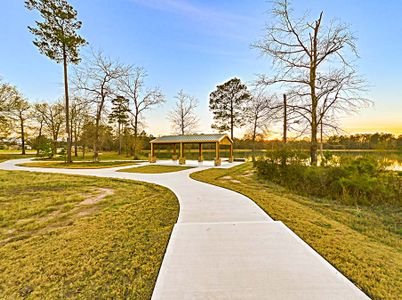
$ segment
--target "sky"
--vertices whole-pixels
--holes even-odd
[[[123,63],[144,67],[148,73],[147,86],[160,86],[166,97],[166,103],[144,115],[146,131],[155,135],[172,133],[167,115],[174,105],[174,96],[181,89],[197,98],[199,102],[197,110],[200,120],[198,131],[205,133],[211,132],[212,113],[208,109],[209,94],[216,86],[235,76],[247,83],[252,83],[258,74],[273,74],[270,61],[249,45],[262,37],[264,25],[270,22],[271,2],[263,0],[246,1],[222,0],[70,0],[83,24],[81,34],[93,49],[102,49],[106,55]],[[373,100],[373,105],[357,114],[345,116],[339,119],[340,126],[349,133],[364,132],[390,132],[402,135],[402,87],[401,83],[402,61],[402,23],[400,19],[402,1],[396,0],[380,1],[320,0],[299,0],[291,2],[296,16],[308,11],[312,19],[324,10],[324,23],[334,19],[347,23],[358,38],[357,45],[360,58],[356,63],[359,71],[367,80],[370,86],[367,96]],[[29,100],[54,102],[63,95],[63,84],[62,67],[39,53],[32,43],[33,38],[26,28],[39,18],[37,14],[26,9],[22,0],[1,0],[0,19],[0,75],[4,80],[18,87]],[[89,46],[82,50],[83,57],[89,54]],[[234,135],[241,136],[244,131],[236,130]]]

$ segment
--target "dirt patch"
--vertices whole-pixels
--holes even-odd
[[[244,177],[250,177],[254,175],[256,173],[255,170],[249,170],[243,173],[245,174],[241,175]]]
[[[106,197],[113,194],[114,192],[114,190],[112,189],[104,188],[100,188],[97,190],[101,193],[99,195],[92,197],[86,199],[80,202],[79,205],[92,205],[97,203],[102,200]]]
[[[241,184],[241,181],[234,179],[230,176],[224,176],[219,179],[223,180],[227,180],[233,183],[239,184],[240,182]]]

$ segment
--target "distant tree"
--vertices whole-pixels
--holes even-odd
[[[11,98],[13,98],[18,92],[16,88],[15,87],[1,81],[1,77],[0,79],[0,114],[5,112],[7,109],[7,104]]]
[[[173,130],[181,135],[193,133],[196,129],[198,125],[199,120],[195,113],[195,109],[198,105],[198,102],[196,98],[188,94],[184,93],[184,91],[180,90],[175,97],[177,100],[173,109],[169,114],[169,119],[172,125]]]
[[[19,123],[20,136],[21,140],[21,146],[22,150],[21,154],[25,154],[26,131],[25,132],[26,120],[28,119],[30,112],[30,106],[27,100],[26,101],[20,93],[16,93],[7,103],[7,110],[9,117],[13,119]]]
[[[62,126],[65,120],[63,113],[64,109],[64,105],[63,105],[62,101],[51,104],[45,103],[39,103],[34,105],[34,109],[37,119],[40,115],[44,122],[46,130],[51,137],[52,141],[52,153],[54,156],[57,152],[57,144],[60,132],[61,132]]]
[[[78,92],[82,93],[83,98],[91,102],[95,109],[95,127],[94,152],[93,161],[99,161],[98,150],[100,141],[99,139],[100,133],[99,129],[102,124],[102,118],[106,108],[107,103],[113,98],[116,93],[116,84],[118,80],[127,74],[128,68],[125,66],[104,56],[101,52],[93,52],[92,57],[83,64],[76,68],[75,81],[75,86]]]
[[[11,100],[18,96],[19,92],[18,92],[17,88],[7,83],[1,82],[1,77],[0,80],[0,139],[2,139],[6,137],[11,133],[12,125],[12,119],[10,119],[8,115],[8,111],[9,105]]]
[[[396,140],[396,146],[398,150],[402,150],[402,133],[401,136],[400,134]]]
[[[87,100],[74,95],[72,102],[70,106],[70,124],[72,139],[74,150],[74,156],[77,157],[78,155],[78,151],[79,137],[81,133],[84,124],[88,117],[89,111],[89,104]]]
[[[366,87],[365,81],[358,76],[353,63],[353,58],[357,56],[355,39],[347,25],[332,21],[326,27],[323,23],[323,12],[320,13],[319,17],[311,22],[307,20],[307,15],[301,18],[292,17],[292,11],[287,0],[275,1],[272,13],[273,24],[266,27],[263,38],[253,45],[265,55],[271,57],[275,74],[271,79],[261,75],[260,82],[267,85],[278,84],[288,87],[291,92],[288,99],[293,99],[293,103],[289,103],[289,107],[299,114],[302,123],[307,123],[310,130],[310,156],[312,165],[317,165],[318,133],[320,124],[324,125],[323,121],[329,115],[337,115],[341,112],[349,112],[357,110],[367,103],[367,99],[361,98],[360,93],[365,91]]]
[[[123,126],[127,124],[129,119],[128,113],[129,111],[129,100],[125,98],[122,96],[117,96],[116,98],[112,99],[112,110],[110,114],[109,115],[109,122],[113,123],[117,121],[118,129],[118,154],[121,155],[122,151],[122,132]]]
[[[165,102],[165,98],[159,87],[149,88],[145,88],[145,78],[147,77],[147,73],[143,67],[134,67],[130,66],[129,70],[119,80],[119,84],[118,88],[119,94],[129,100],[129,111],[132,117],[130,121],[134,132],[134,142],[132,155],[136,158],[136,151],[138,146],[137,142],[138,138],[140,123],[144,113],[149,110],[164,103]]]
[[[32,108],[31,114],[31,118],[34,123],[36,128],[38,132],[36,137],[34,141],[33,142],[33,148],[37,150],[37,155],[39,155],[40,149],[39,145],[42,145],[46,138],[46,137],[43,136],[43,128],[45,123],[45,119],[42,113],[37,110],[36,107],[40,104],[35,104]]]
[[[97,146],[98,150],[102,150],[100,149],[111,151],[113,144],[113,139],[112,128],[109,126],[101,124],[97,127],[95,120],[92,118],[88,118],[82,129],[81,138],[81,144],[83,148],[83,157],[85,157],[86,149],[92,146]]]
[[[255,157],[255,146],[257,137],[263,135],[264,131],[267,131],[267,123],[275,119],[276,115],[278,111],[276,102],[274,97],[267,95],[263,89],[256,89],[251,92],[251,96],[249,101],[245,110],[245,119],[251,133],[250,138],[251,136],[253,155],[253,160]]]
[[[37,46],[40,52],[58,63],[63,63],[64,73],[65,110],[65,116],[67,139],[67,161],[72,162],[71,151],[71,136],[69,114],[69,101],[68,78],[67,70],[69,63],[77,64],[80,60],[79,55],[79,47],[85,45],[86,41],[76,32],[82,27],[82,22],[77,20],[77,11],[65,0],[25,0],[25,6],[30,10],[37,10],[43,19],[43,22],[36,21],[36,27],[32,27],[28,26],[29,31],[35,36],[34,45]]]
[[[234,78],[223,84],[217,86],[216,90],[211,93],[209,97],[209,107],[214,116],[214,123],[211,127],[221,132],[230,130],[230,134],[232,139],[234,138],[234,127],[241,127],[245,124],[244,115],[244,109],[250,97],[250,95],[246,85],[242,83],[240,79]]]
[[[53,156],[53,152],[52,141],[44,135],[39,135],[41,136],[38,136],[31,141],[32,147],[32,148],[37,150],[37,155],[43,157],[47,157],[49,158]]]

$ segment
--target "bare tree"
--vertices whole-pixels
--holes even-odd
[[[131,114],[132,118],[130,122],[132,124],[134,132],[134,142],[132,155],[136,158],[136,153],[139,131],[139,126],[142,118],[145,111],[149,110],[156,106],[163,104],[165,102],[165,98],[159,87],[149,88],[145,88],[145,80],[147,76],[147,73],[143,67],[132,67],[132,65],[124,76],[120,77],[118,89],[120,95],[129,100],[129,113]]]
[[[272,79],[261,75],[260,82],[264,84],[281,84],[288,87],[293,93],[292,102],[288,106],[307,122],[310,130],[310,153],[312,166],[317,164],[318,128],[323,118],[332,111],[341,112],[359,109],[369,101],[359,95],[366,90],[366,83],[357,73],[353,61],[358,57],[356,48],[355,39],[347,25],[332,20],[326,27],[323,23],[323,11],[315,21],[307,21],[307,14],[300,18],[293,17],[287,0],[274,2],[272,13],[275,23],[266,27],[263,39],[252,45],[266,55],[271,57],[276,74]]]
[[[27,119],[28,119],[30,111],[30,106],[27,100],[25,100],[21,94],[17,91],[18,92],[14,93],[12,98],[8,100],[7,106],[7,110],[9,117],[19,123],[20,136],[21,140],[21,148],[22,150],[21,154],[25,155],[25,142],[26,138],[25,125]]]
[[[199,120],[195,113],[195,110],[198,105],[198,100],[194,97],[186,93],[182,90],[180,90],[175,97],[177,100],[173,109],[169,114],[169,119],[171,123],[173,131],[182,135],[187,134],[193,133],[196,129],[198,125]]]
[[[245,111],[245,119],[247,124],[249,124],[248,128],[250,132],[253,145],[252,154],[253,152],[253,161],[255,158],[255,145],[257,136],[266,131],[267,123],[273,120],[276,116],[278,109],[275,97],[271,95],[267,95],[264,89],[260,88],[257,88],[251,91],[251,96]]]
[[[92,52],[92,56],[90,59],[86,59],[82,65],[76,68],[74,83],[77,91],[82,93],[83,98],[90,100],[95,109],[95,127],[94,148],[93,146],[94,153],[93,160],[98,162],[99,158],[98,152],[99,146],[99,129],[102,124],[102,118],[106,108],[107,102],[110,101],[115,94],[116,90],[116,81],[126,75],[128,71],[127,68],[118,62],[104,56],[102,52]]]
[[[8,113],[8,108],[11,100],[18,96],[18,90],[13,86],[7,83],[3,82],[1,82],[1,77],[0,80],[0,138],[6,137],[11,132],[12,124],[12,120],[9,118]]]
[[[45,128],[48,133],[52,139],[52,152],[54,156],[57,152],[57,144],[60,132],[61,132],[63,123],[65,121],[63,100],[52,104],[44,103],[39,103],[34,105],[34,110],[37,117],[41,116],[45,124]]]
[[[89,104],[87,100],[77,96],[74,96],[70,107],[70,125],[72,142],[74,147],[74,156],[77,157],[78,155],[78,149],[79,137],[82,131],[82,129],[87,118],[89,112],[89,108],[90,102]]]

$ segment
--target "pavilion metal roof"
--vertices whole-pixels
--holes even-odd
[[[193,135],[180,135],[162,136],[155,139],[150,142],[151,143],[161,144],[184,143],[214,143],[222,141],[225,137],[229,139],[232,143],[232,141],[228,135],[226,134],[197,134]]]

